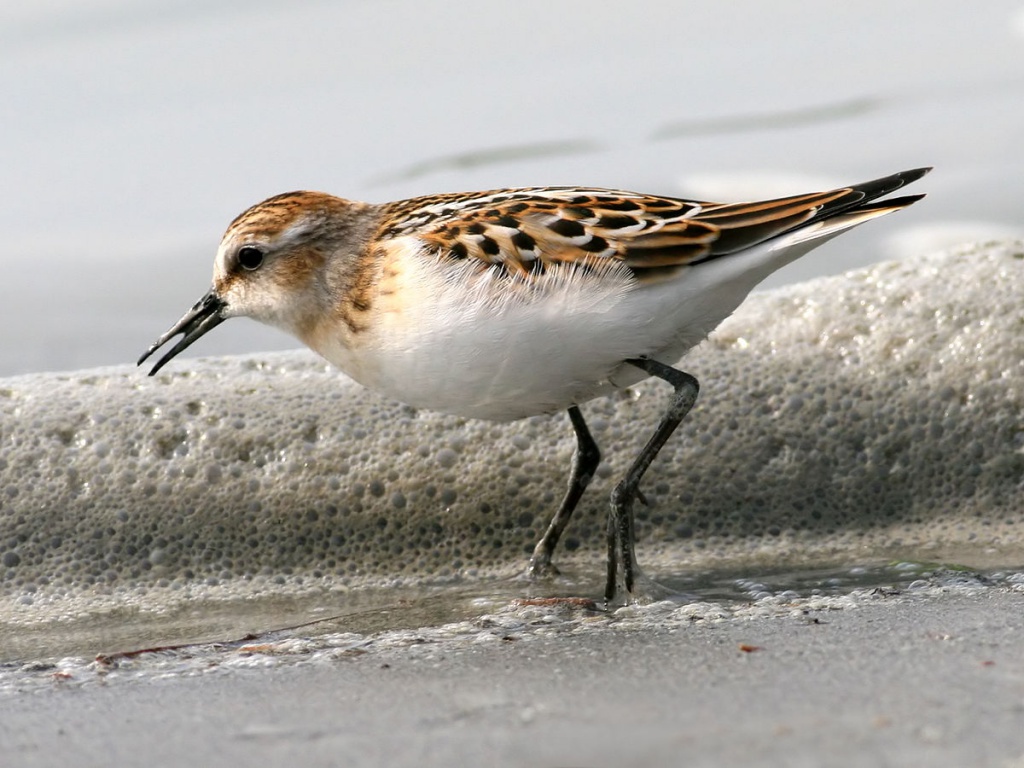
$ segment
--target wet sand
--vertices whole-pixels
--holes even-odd
[[[9,764],[37,768],[67,765],[71,754],[78,766],[287,765],[433,766],[438,765],[562,766],[1014,766],[1024,761],[1024,733],[1019,726],[1024,699],[1024,660],[1019,651],[1023,598],[1016,585],[989,586],[966,576],[900,591],[875,590],[832,601],[761,604],[735,613],[707,604],[685,609],[625,609],[611,618],[585,609],[523,608],[468,627],[336,639],[317,650],[283,641],[251,645],[248,650],[196,649],[205,662],[191,666],[188,654],[150,654],[100,674],[44,669],[22,675],[30,691],[0,700],[0,740]]]

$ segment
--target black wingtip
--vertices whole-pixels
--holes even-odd
[[[863,197],[858,201],[858,205],[863,205],[883,196],[891,193],[920,179],[931,171],[933,167],[923,167],[914,169],[902,171],[888,176],[857,184],[851,185],[851,189],[861,193]]]
[[[934,170],[932,166],[927,166],[900,172],[896,176],[902,178],[904,186],[918,180]]]
[[[848,193],[825,205],[807,223],[825,220],[849,211],[879,208],[900,208],[917,201],[925,195],[908,196],[897,199],[880,199],[920,179],[933,170],[930,166],[902,171],[883,177],[865,182],[851,185],[846,189]]]

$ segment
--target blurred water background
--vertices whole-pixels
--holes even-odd
[[[0,375],[128,363],[206,290],[216,244],[227,222],[243,208],[273,193],[305,187],[376,201],[437,191],[542,184],[587,184],[713,199],[746,199],[829,187],[928,163],[939,169],[921,185],[928,202],[833,243],[771,279],[774,285],[955,243],[1024,233],[1024,2],[1009,0],[967,4],[950,0],[865,0],[854,5],[788,0],[765,4],[721,4],[675,0],[637,4],[589,0],[418,3],[410,0],[326,2],[47,0],[0,6],[0,223],[4,236],[0,290]],[[189,352],[209,355],[298,346],[291,338],[249,322],[230,323]]]

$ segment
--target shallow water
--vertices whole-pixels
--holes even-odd
[[[97,614],[33,626],[0,623],[0,664],[53,661],[67,657],[130,657],[142,652],[186,651],[189,646],[224,645],[230,647],[288,637],[314,638],[339,633],[367,635],[451,624],[493,613],[515,602],[537,600],[541,605],[551,597],[589,600],[591,611],[606,612],[600,597],[603,585],[590,575],[569,572],[550,582],[532,584],[519,578],[348,590],[312,589],[299,596],[268,593],[256,598],[197,601],[159,612],[129,607],[113,608]],[[820,565],[812,568],[732,569],[657,573],[658,597],[678,604],[707,603],[739,607],[770,599],[788,601],[817,597],[833,597],[874,589],[895,593],[937,579],[956,580],[959,574],[976,584],[1006,583],[1017,571],[1004,568],[976,571],[959,565],[930,562],[897,561],[884,563]]]

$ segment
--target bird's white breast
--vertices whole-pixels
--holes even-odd
[[[592,397],[604,386],[612,369],[633,350],[641,333],[622,322],[622,304],[635,287],[628,271],[615,265],[597,279],[586,277],[571,265],[558,265],[539,278],[517,279],[458,262],[439,261],[423,254],[404,252],[394,266],[396,274],[387,287],[391,294],[380,299],[373,314],[373,328],[356,350],[362,383],[412,405],[478,418],[505,420],[558,410]]]
[[[515,278],[458,261],[438,259],[419,251],[411,239],[407,247],[392,250],[389,272],[367,318],[367,328],[354,336],[341,333],[321,337],[315,349],[360,383],[411,405],[474,418],[509,420],[560,410],[643,379],[648,375],[622,361],[647,354],[671,365],[737,307],[756,280],[734,279],[738,258],[732,256],[729,274],[720,274],[716,261],[661,284],[639,284],[622,264],[609,260],[607,269],[584,271],[571,264],[555,264],[539,277]]]

